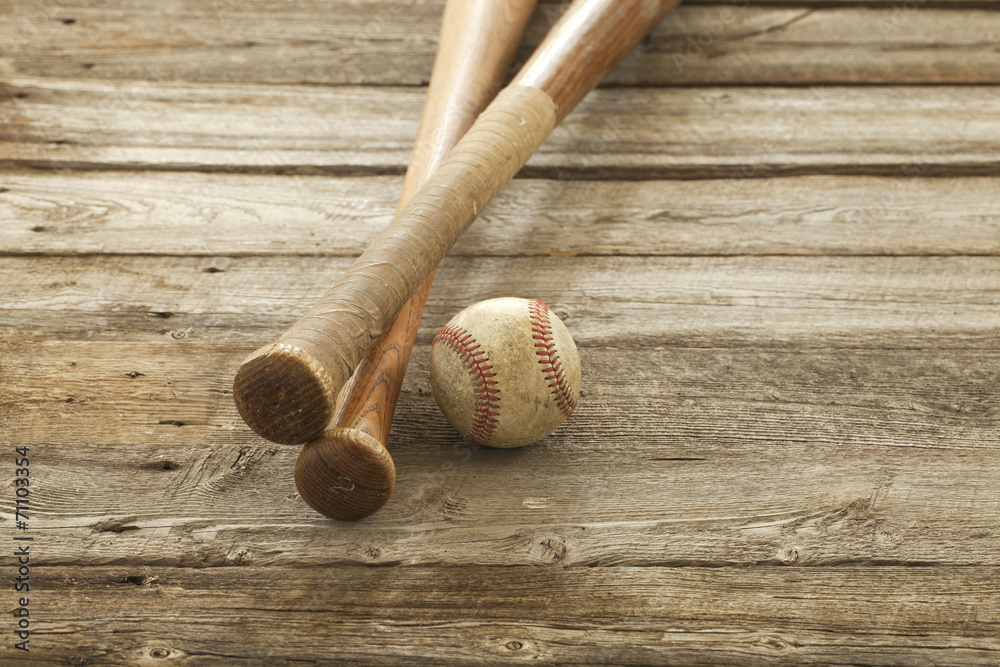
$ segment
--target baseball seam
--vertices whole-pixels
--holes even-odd
[[[537,300],[530,300],[529,309],[538,360],[552,394],[555,398],[557,406],[567,417],[575,410],[577,399],[565,376],[558,354],[553,336],[549,315],[549,310],[546,304]]]
[[[471,432],[464,438],[476,445],[485,445],[493,435],[498,425],[500,405],[500,393],[492,366],[487,356],[473,336],[460,327],[449,324],[442,328],[434,338],[432,345],[442,342],[446,344],[462,357],[472,374],[474,383],[478,390],[478,398]]]

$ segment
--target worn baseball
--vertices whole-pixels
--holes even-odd
[[[581,367],[576,345],[562,321],[541,301],[516,298],[498,298],[479,302],[463,310],[438,332],[433,341],[430,362],[430,378],[436,402],[446,417],[462,436],[474,444],[500,448],[520,447],[537,441],[554,431],[575,409],[581,382]]]

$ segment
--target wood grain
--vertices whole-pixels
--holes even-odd
[[[994,258],[619,258],[453,258],[442,269],[444,289],[433,292],[422,341],[463,305],[482,297],[526,290],[532,274],[550,264],[564,277],[581,268],[570,289],[550,284],[544,291],[578,338],[587,379],[579,413],[542,446],[517,452],[467,451],[434,407],[426,374],[427,348],[419,347],[403,393],[392,447],[402,481],[393,500],[375,519],[349,531],[305,514],[290,479],[294,450],[270,447],[242,428],[228,392],[231,372],[258,339],[281,331],[344,260],[299,257],[297,278],[279,295],[274,287],[288,258],[97,257],[5,258],[0,269],[12,281],[3,307],[4,365],[0,379],[9,388],[4,432],[43,451],[48,556],[67,565],[92,552],[98,563],[150,562],[187,566],[217,565],[249,560],[261,564],[323,563],[634,564],[747,564],[785,560],[813,566],[845,562],[995,564],[998,455],[996,448],[997,302]],[[151,499],[119,506],[120,495]]]
[[[451,256],[580,255],[1000,255],[1000,204],[993,195],[1000,189],[997,178],[956,178],[809,176],[793,178],[704,180],[594,181],[515,179],[452,249]],[[76,172],[15,170],[2,175],[6,192],[0,193],[0,254],[148,254],[153,247],[159,254],[194,256],[298,255],[355,256],[392,218],[401,178],[389,176],[328,179],[324,177],[166,172]]]
[[[997,660],[1000,605],[994,567],[940,568],[883,567],[707,569],[703,568],[364,568],[285,568],[277,579],[274,569],[253,566],[199,569],[154,566],[65,568],[36,599],[47,611],[40,623],[38,658],[20,664],[65,664],[98,657],[108,663],[299,665],[305,662],[348,664],[499,664],[514,661],[579,665],[601,663],[644,665],[735,664],[835,664],[850,654],[853,664],[986,665]],[[12,650],[4,644],[0,657],[10,659]]]
[[[39,564],[123,564],[141,562],[195,567],[230,564],[238,551],[255,564],[392,563],[623,565],[746,565],[765,561],[817,566],[849,562],[931,564],[1000,564],[994,517],[1000,508],[995,482],[1000,466],[996,435],[997,409],[991,398],[1000,362],[997,351],[782,349],[762,347],[655,349],[580,348],[587,382],[577,414],[541,445],[516,451],[469,450],[435,409],[426,373],[428,349],[419,346],[403,389],[391,445],[400,481],[390,503],[370,520],[349,529],[306,510],[290,478],[297,449],[266,444],[241,427],[225,380],[243,357],[237,346],[191,337],[130,342],[52,340],[5,344],[3,382],[10,388],[3,432],[34,448],[45,542]]]
[[[383,512],[360,524],[337,524],[308,511],[291,480],[296,450],[268,444],[241,427],[228,382],[243,355],[293,322],[389,220],[416,131],[436,42],[443,0],[164,1],[0,0],[0,427],[6,443],[30,445],[37,482],[31,654],[0,644],[0,664],[42,665],[503,664],[739,664],[996,665],[1000,654],[1000,491],[998,182],[997,0],[927,0],[914,9],[897,0],[771,0],[751,5],[686,0],[564,125],[446,260],[422,324],[391,444],[399,473],[396,493]],[[586,381],[578,413],[542,445],[515,452],[470,451],[437,412],[426,376],[427,346],[436,328],[474,300],[510,294],[543,298],[554,305],[580,343]],[[537,44],[561,6],[542,1],[525,43]],[[0,496],[0,527],[10,539],[10,484]]]
[[[431,292],[421,342],[469,303],[502,295],[528,295],[548,303],[566,323],[580,345],[635,346],[678,345],[686,347],[753,345],[894,349],[932,345],[942,348],[995,348],[1000,315],[1000,261],[995,257],[672,257],[516,257],[447,259],[440,269],[449,287]],[[2,302],[9,326],[17,327],[20,314],[38,310],[82,319],[128,314],[148,319],[164,333],[184,330],[189,315],[202,315],[221,323],[246,320],[225,333],[224,341],[249,340],[274,327],[287,327],[350,262],[350,258],[303,257],[296,261],[296,271],[289,272],[285,258],[95,257],[52,258],[18,257],[0,258],[0,268],[9,276]],[[72,337],[103,335],[83,328]],[[533,279],[547,272],[561,279],[548,281]],[[221,334],[213,329],[190,337]]]
[[[996,87],[885,87],[646,89],[630,88],[595,91],[565,120],[529,162],[520,175],[558,179],[754,178],[809,174],[866,174],[888,176],[996,175],[1000,158],[1000,93]],[[408,159],[424,99],[422,90],[391,88],[123,83],[92,81],[21,81],[0,86],[5,120],[0,142],[6,154],[0,166],[89,169],[184,170],[211,172],[309,173],[340,175],[400,174]]]
[[[437,46],[443,2],[364,2],[312,0],[287,4],[184,0],[148,7],[120,1],[99,3],[63,0],[56,5],[41,0],[0,3],[10,28],[0,43],[0,76],[37,78],[343,85],[426,85]],[[686,0],[608,78],[609,85],[741,85],[843,83],[913,84],[1000,83],[1000,72],[993,49],[1000,23],[996,0],[928,0],[907,5],[896,0],[811,0],[769,1],[766,6],[741,2],[702,5]],[[560,2],[542,2],[518,57],[523,64],[561,13]]]

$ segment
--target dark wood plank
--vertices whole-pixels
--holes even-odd
[[[903,87],[880,87],[616,89],[595,91],[565,120],[523,170],[521,175],[559,179],[598,178],[638,180],[671,177],[741,178],[822,173],[893,176],[996,175],[1000,161],[1000,87]],[[102,169],[232,171],[274,173],[370,174],[401,173],[408,159],[424,99],[422,89],[243,85],[216,85],[39,80],[0,85],[4,122],[0,143],[6,155],[0,166]]]
[[[32,597],[33,613],[39,613],[31,654],[15,655],[9,641],[0,646],[0,659],[27,665],[84,664],[300,665],[304,663],[341,664],[505,664],[515,661],[577,665],[803,664],[908,665],[991,665],[1000,658],[1000,596],[996,567],[930,568],[888,567],[794,568],[450,568],[245,568],[176,569],[155,566],[38,568],[46,577]]]
[[[93,3],[76,0],[8,2],[1,5],[11,27],[0,47],[0,74],[7,78],[32,77],[122,79],[173,81],[389,85],[425,85],[429,77],[440,28],[442,3],[317,1],[286,3],[179,0],[148,6],[124,1]],[[739,2],[701,5],[686,3],[674,11],[607,81],[613,85],[800,84],[827,83],[998,83],[1000,76],[993,47],[1000,20],[995,0],[923,0],[919,2],[798,0],[770,6]],[[559,2],[542,2],[526,37],[518,62],[526,60],[562,11]]]
[[[311,511],[297,496],[291,475],[297,449],[263,442],[243,425],[231,400],[230,378],[248,349],[196,337],[129,343],[27,340],[5,344],[1,381],[7,390],[2,428],[10,440],[31,446],[38,491],[34,503],[47,546],[40,563],[151,563],[201,567],[243,560],[262,565],[362,563],[709,565],[773,562],[824,565],[848,562],[930,564],[998,563],[1000,535],[993,528],[1000,501],[995,482],[1000,471],[994,390],[1000,378],[998,351],[763,349],[645,349],[583,348],[584,388],[578,412],[544,444],[519,450],[469,450],[437,411],[428,382],[426,346],[415,350],[390,442],[399,477],[394,497],[378,515],[360,524],[336,524]]]
[[[452,255],[712,255],[779,254],[1000,255],[1000,184],[997,178],[814,177],[688,181],[563,181],[547,179],[515,179],[454,247]],[[288,255],[298,254],[357,255],[391,219],[402,182],[400,177],[334,178],[323,177],[159,172],[51,172],[18,170],[0,175],[5,192],[0,192],[0,254],[166,254],[191,256]]]

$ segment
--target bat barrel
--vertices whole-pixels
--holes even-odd
[[[557,124],[602,80],[669,11],[679,4],[680,0],[576,0],[567,9],[512,82],[512,86],[520,85],[537,88],[546,92],[557,106]]]

